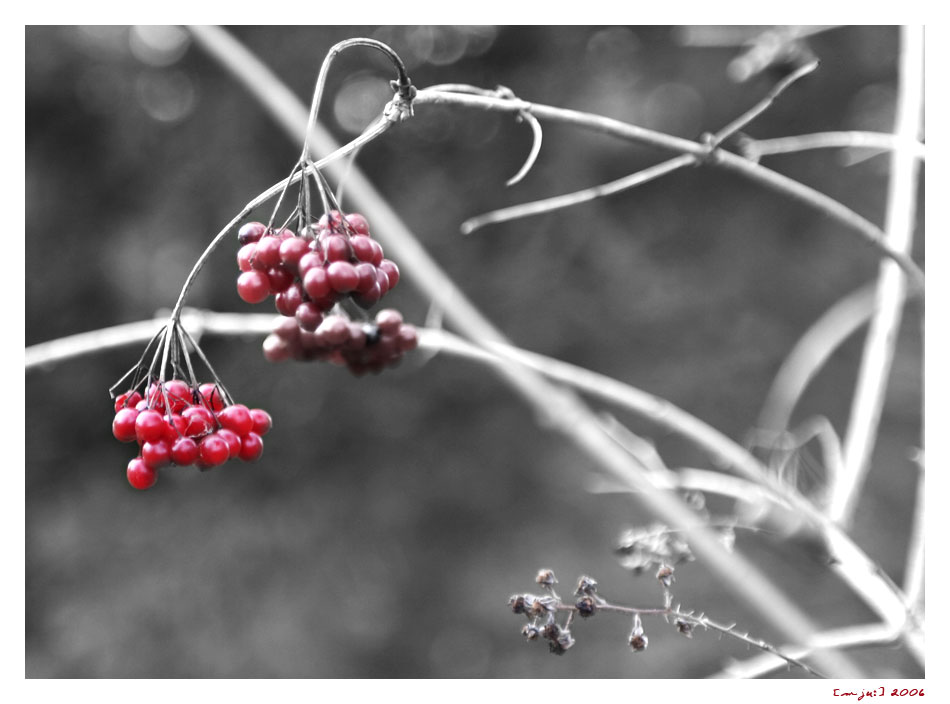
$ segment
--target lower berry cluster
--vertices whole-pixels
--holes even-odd
[[[312,332],[301,327],[295,320],[287,319],[278,320],[272,332],[265,340],[263,346],[265,358],[274,363],[290,359],[307,361],[318,360],[344,365],[354,374],[361,375],[370,372],[376,373],[399,362],[405,352],[415,349],[418,344],[417,330],[412,326],[404,323],[401,314],[392,308],[378,311],[374,322],[356,322],[341,314],[321,316],[320,321]]]
[[[270,415],[262,409],[249,409],[241,404],[227,404],[217,384],[209,383],[194,387],[180,379],[173,379],[163,385],[152,382],[146,390],[145,398],[138,390],[129,390],[115,399],[115,415],[112,427],[114,436],[121,442],[138,442],[140,452],[127,466],[127,479],[135,489],[148,489],[156,483],[158,470],[168,465],[189,466],[194,465],[203,470],[222,465],[230,459],[254,461],[261,457],[263,450],[262,436],[270,430],[272,423]]]

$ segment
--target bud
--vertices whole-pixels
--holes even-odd
[[[667,564],[661,565],[656,574],[656,578],[660,581],[664,588],[669,588],[674,580],[673,574],[674,568]]]
[[[526,613],[528,606],[525,595],[513,595],[509,600],[509,606],[515,614],[521,614]]]
[[[578,596],[584,595],[591,596],[596,592],[597,586],[597,582],[591,578],[585,575],[580,578],[575,593]]]
[[[541,569],[538,574],[535,581],[540,585],[547,587],[549,587],[558,582],[552,570],[548,569]]]
[[[596,610],[596,604],[591,596],[581,596],[575,603],[575,607],[582,618],[587,618],[593,615]]]
[[[639,614],[634,614],[633,627],[628,641],[630,646],[634,652],[642,652],[648,647],[648,639],[644,632]]]
[[[539,629],[534,625],[530,624],[526,624],[522,630],[522,635],[529,641],[535,640],[539,637],[540,633]]]
[[[677,618],[674,622],[674,624],[679,632],[688,638],[693,638],[693,624],[681,618]]]
[[[556,638],[549,643],[550,652],[557,655],[561,655],[574,645],[574,640],[572,635],[569,630],[561,630]]]
[[[530,614],[533,616],[540,616],[549,613],[555,613],[557,603],[555,599],[551,597],[543,597],[533,598],[529,597],[526,603]]]

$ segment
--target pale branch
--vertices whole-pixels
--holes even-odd
[[[571,193],[534,201],[496,210],[465,220],[459,228],[465,236],[489,224],[496,224],[538,214],[546,213],[573,206],[624,191],[649,182],[694,163],[696,159],[689,155],[681,155],[613,181]]]
[[[850,626],[826,631],[816,634],[809,645],[805,646],[790,645],[781,647],[781,651],[784,655],[765,653],[740,662],[736,661],[710,677],[716,679],[749,679],[765,676],[785,666],[787,661],[785,655],[801,660],[808,657],[819,649],[838,649],[867,647],[891,644],[899,640],[901,633],[885,624],[871,624]]]
[[[505,338],[474,306],[424,249],[394,211],[359,170],[354,168],[349,177],[351,199],[369,220],[378,224],[378,237],[388,249],[395,252],[400,262],[412,276],[408,277],[430,300],[440,300],[448,320],[466,335],[479,340],[504,342]],[[605,438],[596,418],[571,391],[550,383],[537,373],[517,365],[506,365],[497,369],[505,381],[527,401],[548,427],[557,430],[607,472],[632,485],[647,484],[637,466],[626,453]],[[696,554],[705,558],[712,574],[759,615],[790,640],[800,639],[816,629],[810,618],[767,579],[757,573],[743,575],[737,561],[710,535],[697,532],[692,537]],[[283,85],[260,61],[220,28],[202,28],[196,35],[200,44],[218,59],[259,97],[267,110],[277,115],[284,125],[292,125],[294,116],[300,116],[300,124],[304,124],[306,109],[284,88],[273,87]],[[651,492],[638,497],[648,510],[666,523],[679,525],[689,521],[690,510],[676,497],[664,492]],[[335,142],[318,123],[310,133],[313,152],[326,154],[338,149]],[[823,667],[834,672],[854,672],[855,668],[848,660],[830,652]],[[659,141],[669,144],[689,141],[661,135]],[[300,127],[288,127],[288,131],[296,140]],[[493,100],[474,96],[454,96],[459,99]],[[628,126],[629,132],[642,133],[642,129]],[[498,100],[508,105],[522,102]]]
[[[861,148],[879,150],[886,152],[901,149],[923,162],[926,157],[926,146],[916,139],[906,139],[892,134],[857,131],[833,131],[768,139],[755,139],[745,136],[739,142],[740,151],[750,160],[757,161],[764,156],[793,153],[810,150],[836,148]]]
[[[844,444],[844,463],[839,480],[833,487],[829,512],[832,519],[844,526],[850,525],[869,469],[877,435],[901,321],[907,286],[902,274],[891,262],[882,262],[879,271],[875,310],[866,339]],[[887,244],[896,251],[907,254],[912,250],[916,216],[918,161],[913,155],[898,149],[891,154],[885,226]],[[924,60],[923,26],[903,26],[901,30],[901,45],[895,128],[895,134],[906,141],[917,137],[923,116]]]
[[[769,389],[757,422],[758,429],[771,432],[781,432],[789,427],[794,410],[808,385],[821,370],[836,350],[863,325],[867,323],[875,309],[874,285],[867,285],[840,299],[806,330],[783,361]]]
[[[839,561],[831,568],[876,611],[890,623],[902,623],[906,613],[904,602],[880,576],[878,568],[848,537],[842,533],[808,502],[799,498],[787,487],[780,487],[778,492],[760,481],[767,471],[744,448],[701,421],[664,400],[613,379],[573,365],[498,343],[480,347],[442,330],[420,330],[420,349],[432,349],[488,364],[497,368],[524,367],[641,415],[660,426],[678,432],[712,455],[716,463],[739,462],[751,476],[750,487],[742,489],[746,497],[753,493],[752,487],[783,503],[790,502],[794,508],[815,521],[822,521],[825,534],[835,546],[833,553]],[[654,476],[606,452],[605,469],[653,508],[654,513],[668,524],[679,527],[693,524],[691,510],[679,508],[681,501],[666,502],[666,494],[652,489]],[[188,312],[182,315],[182,322],[199,331],[233,335],[270,333],[275,316],[266,314],[247,315]],[[52,364],[99,349],[100,330],[26,349],[28,368]],[[776,615],[789,609],[799,614],[797,607],[790,607],[769,587],[751,578],[747,565],[730,576],[759,592],[748,598],[774,600],[770,622],[775,623]],[[145,342],[152,338],[161,321],[149,321],[154,327],[138,323],[106,329],[105,339],[113,345],[121,332],[127,335],[126,344]],[[612,442],[605,443],[602,427],[595,434],[587,423],[580,425],[581,416],[574,413],[562,419],[563,427],[583,427],[585,447],[620,448]],[[692,529],[690,535],[697,552],[716,570],[722,549],[711,549],[700,541],[708,538]],[[722,489],[730,478],[720,474],[718,487]],[[916,656],[923,652],[912,646]]]
[[[916,288],[923,289],[924,274],[911,258],[887,245],[881,229],[843,204],[822,193],[738,155],[711,146],[661,133],[602,116],[523,101],[424,89],[416,95],[415,105],[435,104],[452,105],[495,111],[514,112],[528,111],[539,119],[566,123],[647,145],[694,156],[697,164],[707,164],[730,171],[801,202],[835,220],[857,234],[883,255],[896,261]]]

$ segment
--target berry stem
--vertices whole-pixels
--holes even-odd
[[[395,86],[399,97],[404,101],[410,102],[415,94],[404,64],[401,59],[391,47],[377,40],[366,38],[351,38],[338,43],[330,49],[321,67],[315,88],[309,116],[300,160],[305,161],[309,159],[310,149],[310,137],[315,126],[325,86],[326,79],[330,66],[338,54],[351,47],[362,46],[373,48],[383,53],[390,59],[397,71],[397,79]]]

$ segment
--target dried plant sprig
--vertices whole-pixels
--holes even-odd
[[[926,146],[915,138],[910,140],[893,134],[861,131],[830,131],[825,132],[767,139],[755,139],[743,134],[738,141],[740,152],[750,160],[756,161],[765,156],[794,153],[810,150],[837,148],[855,149],[860,148],[886,152],[901,149],[924,162],[926,158]]]
[[[633,620],[632,629],[628,637],[628,645],[636,654],[645,651],[650,643],[641,618],[645,616],[660,616],[686,638],[692,638],[696,627],[716,631],[782,659],[789,665],[797,666],[813,676],[823,678],[823,674],[791,654],[747,633],[736,630],[736,624],[722,624],[695,610],[686,610],[675,604],[670,588],[672,583],[673,567],[664,566],[658,571],[657,578],[663,589],[663,605],[658,607],[632,607],[609,602],[598,592],[597,582],[588,576],[581,576],[576,593],[579,598],[573,603],[566,603],[554,594],[543,596],[528,594],[515,594],[509,598],[508,604],[513,613],[524,615],[530,622],[521,630],[527,641],[543,638],[548,641],[550,652],[561,656],[576,642],[571,630],[575,617],[589,618],[598,613],[617,613],[631,616]],[[551,569],[542,569],[536,581],[548,588],[557,581]],[[557,623],[558,613],[566,613],[567,617],[562,626]]]

